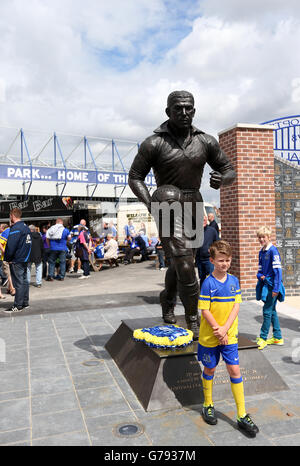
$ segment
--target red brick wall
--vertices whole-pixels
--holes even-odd
[[[222,238],[228,241],[232,245],[234,253],[230,272],[237,276],[240,281],[241,289],[249,293],[255,290],[258,259],[258,254],[260,247],[256,235],[256,230],[261,226],[269,226],[272,231],[272,242],[275,243],[275,205],[274,172],[273,131],[270,127],[255,125],[238,125],[219,134],[219,141],[221,147],[230,159],[237,174],[237,178],[233,184],[227,187],[222,187],[220,193]]]

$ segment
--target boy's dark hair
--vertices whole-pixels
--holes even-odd
[[[215,258],[217,253],[221,253],[229,257],[232,257],[232,251],[231,246],[227,241],[221,240],[217,240],[219,241],[216,241],[211,245],[209,249],[210,255],[213,259]]]

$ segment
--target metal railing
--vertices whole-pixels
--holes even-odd
[[[32,174],[34,168],[42,167],[55,168],[60,168],[67,173],[67,170],[88,170],[95,173],[92,178],[96,181],[86,184],[93,189],[91,196],[92,197],[98,185],[99,171],[109,171],[127,174],[134,157],[138,151],[139,143],[131,140],[112,139],[89,136],[84,136],[53,132],[53,133],[32,130],[28,130],[5,127],[0,127],[0,165],[9,165],[21,167],[28,167],[31,176],[25,181],[23,181],[23,186],[27,185],[26,195],[28,196],[33,180]],[[57,182],[57,187],[63,187],[59,195],[62,195],[67,183],[67,175],[62,182]]]
[[[300,165],[300,115],[293,115],[295,116],[290,116],[267,121],[261,124],[271,124],[274,128],[274,151],[275,155],[279,156],[283,159]]]

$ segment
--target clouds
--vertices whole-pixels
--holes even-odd
[[[115,123],[114,132],[109,132],[108,136],[128,137],[126,124],[119,135],[115,126],[124,121],[121,109],[121,102],[125,96],[125,109],[129,106],[133,96],[142,90],[141,76],[137,77],[132,71],[142,60],[153,61],[153,56],[159,56],[158,50],[162,49],[158,39],[163,37],[168,28],[165,28],[163,22],[167,15],[166,4],[160,0],[156,0],[149,2],[144,0],[134,1],[113,0],[109,2],[88,0],[83,7],[81,1],[71,0],[44,2],[37,0],[27,1],[25,9],[23,0],[3,1],[0,23],[2,41],[0,47],[0,58],[3,65],[1,78],[6,85],[6,105],[1,108],[0,118],[5,124],[49,128],[61,128],[66,131],[94,132],[100,127],[104,128],[100,135],[106,136],[106,126],[111,127],[111,120]],[[135,132],[135,125],[133,121],[131,136],[140,137]],[[91,114],[101,118],[91,124]],[[131,115],[125,115],[125,119],[131,124]],[[71,127],[77,122],[76,127]]]
[[[292,0],[279,9],[280,2],[272,1],[272,9],[267,1],[262,5],[254,1],[239,2],[239,9],[236,1],[187,2],[186,13],[182,8],[182,2],[151,1],[139,0],[102,2],[88,0],[83,7],[79,0],[43,2],[36,0],[29,1],[26,8],[21,0],[13,2],[4,1],[0,25],[3,39],[1,46],[1,62],[6,64],[1,74],[2,89],[6,89],[6,106],[1,108],[1,118],[6,124],[26,126],[25,117],[31,127],[61,128],[65,131],[95,132],[102,126],[101,136],[140,138],[159,123],[159,119],[164,117],[164,108],[167,94],[175,88],[185,88],[194,92],[198,109],[197,122],[207,130],[215,132],[238,121],[257,122],[277,116],[295,103],[295,80],[300,76],[294,46],[299,40],[299,16]]]
[[[34,0],[2,0],[0,15],[1,42],[0,47],[0,125],[60,131],[98,136],[142,140],[167,117],[164,112],[168,93],[175,89],[186,89],[194,93],[196,105],[195,125],[213,134],[238,122],[257,123],[286,115],[299,114],[300,88],[300,72],[297,48],[300,41],[300,13],[296,0],[279,1],[237,0],[150,0],[115,0],[107,1],[87,0],[83,3],[79,0],[48,1]]]
[[[270,25],[287,17],[294,17],[298,16],[297,10],[299,6],[298,0],[288,0],[284,2],[277,0],[265,0],[262,2],[258,0],[245,1],[241,2],[238,0],[228,0],[224,1],[220,0],[203,0],[198,2],[201,6],[200,9],[202,14],[207,17],[214,16],[221,18],[229,22],[243,22],[248,23],[252,21],[258,24],[259,23],[265,27],[266,25],[270,24]]]
[[[205,118],[200,120],[205,124],[206,117],[210,121],[210,125],[215,131],[222,127],[226,127],[238,121],[258,123],[273,116],[278,116],[289,109],[297,112],[291,97],[291,88],[293,79],[299,75],[299,66],[295,57],[295,48],[287,44],[295,44],[295,40],[299,40],[299,20],[287,19],[263,28],[258,23],[250,22],[246,23],[238,21],[230,22],[214,17],[202,17],[195,20],[192,32],[171,52],[176,59],[177,75],[182,75],[182,69],[189,77],[194,76],[194,80],[198,79],[198,93],[205,110]]]

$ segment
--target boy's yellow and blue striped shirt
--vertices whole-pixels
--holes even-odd
[[[7,243],[8,235],[9,237],[10,228],[6,228],[0,235],[0,242],[4,249],[5,249]],[[3,260],[4,258],[4,251],[3,253],[1,249],[0,252],[0,260]]]
[[[223,283],[218,280],[211,274],[204,280],[201,289],[198,305],[198,309],[203,310],[209,310],[219,325],[221,326],[225,324],[232,310],[235,303],[242,303],[240,286],[237,277],[227,273],[227,280]],[[214,347],[220,345],[218,338],[214,336],[212,328],[203,316],[201,320],[199,335],[199,343],[204,346],[209,347]],[[237,343],[238,325],[238,318],[237,316],[228,332],[228,344],[232,344]]]

